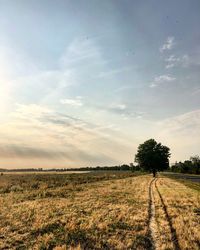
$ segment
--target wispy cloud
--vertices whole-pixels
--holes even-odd
[[[169,141],[172,141],[182,147],[187,147],[187,145],[194,145],[199,143],[200,133],[200,110],[196,110],[185,113],[172,117],[167,118],[160,122],[158,122],[158,127],[159,135],[163,137],[164,138],[168,138]]]
[[[103,109],[109,112],[119,116],[124,120],[133,119],[139,119],[144,117],[145,112],[134,110],[132,109],[134,108],[130,107],[131,106],[124,103],[114,103],[107,107],[101,107],[101,109]]]
[[[186,54],[182,56],[181,61],[181,63],[182,67],[187,68],[193,66],[197,67],[196,66],[200,67],[198,66],[200,66],[200,52],[199,54],[197,53],[193,54],[195,55],[190,55]]]
[[[79,96],[73,99],[62,99],[61,98],[60,103],[73,106],[83,106],[83,103],[82,98],[83,97]]]
[[[134,68],[129,66],[128,66],[126,67],[125,67],[117,69],[109,70],[102,72],[101,72],[96,76],[100,78],[108,77],[112,77],[114,75],[124,73],[129,71]]]
[[[120,87],[116,89],[115,88],[115,92],[127,91],[128,90],[135,89],[136,87],[132,85],[130,86],[131,85],[127,85]]]
[[[172,81],[176,80],[176,78],[169,75],[159,75],[161,76],[156,76],[150,86],[152,88],[156,87],[161,84],[169,82],[174,82]]]
[[[164,44],[160,47],[160,51],[161,53],[165,51],[166,50],[170,50],[174,47],[175,43],[175,38],[173,36],[169,36]]]
[[[75,39],[66,47],[65,51],[60,59],[60,64],[61,62],[62,67],[71,66],[77,65],[77,64],[93,60],[93,63],[96,64],[104,64],[105,62],[102,57],[102,54],[100,48],[95,44],[94,40],[90,39]]]
[[[191,133],[196,133],[197,131],[199,135],[200,133],[200,110],[195,110],[190,112],[189,112],[169,118],[163,121],[162,120],[162,125],[163,125],[167,128],[172,131],[172,130],[182,134],[182,133],[185,134],[186,129],[188,133],[189,130],[191,132],[186,134],[191,137]]]
[[[16,53],[10,49],[0,47],[0,73],[1,82],[0,89],[0,109],[1,113],[6,110],[11,99],[16,99],[20,96],[23,96],[24,100],[28,96],[29,101],[45,104],[55,102],[59,99],[64,98],[63,95],[69,87],[79,85],[85,82],[89,82],[89,80],[92,76],[91,71],[95,76],[104,70],[105,60],[103,59],[101,51],[98,45],[91,39],[76,39],[67,45],[65,51],[62,52],[60,56],[56,58],[55,63],[56,67],[52,68],[41,68],[29,58],[17,55],[22,53]],[[37,92],[37,96],[33,94]]]
[[[126,110],[127,108],[126,104],[114,104],[110,106],[112,107],[111,108],[118,110]]]
[[[168,69],[172,68],[176,66],[179,66],[184,67],[184,68],[189,66],[192,65],[192,61],[190,57],[186,54],[185,54],[182,56],[178,57],[174,55],[171,55],[164,60],[167,62],[166,69]]]
[[[188,158],[193,154],[199,154],[199,150],[200,126],[200,110],[199,109],[188,112],[165,119],[161,121],[154,125],[157,129],[158,133],[157,132],[157,137],[164,142],[166,142],[171,149],[173,161],[177,160],[181,160],[184,154],[184,159]]]
[[[167,63],[166,67],[167,69],[172,68],[178,64],[180,62],[180,58],[179,58],[174,55],[170,55],[170,56],[165,59],[165,60]]]
[[[14,164],[13,167],[21,166],[23,159],[26,159],[25,163],[32,159],[33,162],[29,166],[42,166],[45,160],[45,166],[63,166],[66,162],[66,166],[81,166],[91,164],[113,164],[120,160],[116,153],[122,150],[128,150],[129,147],[118,130],[116,135],[116,130],[114,125],[101,126],[89,123],[80,119],[63,114],[57,112],[44,106],[33,104],[29,105],[17,104],[16,109],[10,116],[10,120],[0,125],[0,150],[1,162],[5,159],[6,164]],[[110,149],[114,146],[113,150]],[[18,160],[20,163],[18,166]],[[38,162],[40,158],[40,163]]]

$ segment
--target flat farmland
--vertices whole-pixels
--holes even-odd
[[[36,174],[5,174],[0,177],[0,249],[106,249],[199,249],[200,245],[200,192],[174,180],[161,176],[154,179],[149,175],[138,175],[128,172],[113,172],[90,173],[80,174]]]

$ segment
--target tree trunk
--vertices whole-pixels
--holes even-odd
[[[156,172],[157,171],[153,170],[153,175],[154,179],[156,176]]]

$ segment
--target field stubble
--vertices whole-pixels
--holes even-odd
[[[26,178],[19,176],[15,179],[6,177],[2,181],[0,201],[1,205],[0,210],[0,231],[1,239],[0,248],[5,249],[111,249],[147,249],[150,243],[147,235],[148,227],[147,223],[148,211],[148,185],[151,178],[144,176],[121,179],[112,179],[104,181],[104,177],[101,181],[90,182],[87,175],[68,177],[67,178],[72,180],[62,181],[66,178],[56,176],[54,180],[48,176],[49,180],[42,179],[40,175],[34,183],[35,177],[30,177],[28,182]],[[118,178],[129,177],[128,176],[118,176]],[[100,174],[97,178],[102,178]]]
[[[167,178],[159,178],[154,182],[153,189],[154,196],[155,202],[155,217],[157,228],[157,237],[159,240],[158,245],[159,245],[158,249],[173,249],[177,250],[181,249],[188,250],[200,250],[200,214],[196,213],[198,212],[200,207],[200,194],[197,190],[189,188],[183,184],[174,180]]]
[[[199,249],[200,239],[200,217],[198,213],[200,206],[199,192],[168,178],[159,178],[153,181],[150,175],[136,176],[130,173],[102,173],[98,174],[88,173],[77,175],[34,175],[0,176],[0,249],[54,249],[58,250],[71,249],[151,249],[195,249]],[[151,211],[152,203],[155,211]],[[152,228],[151,221],[153,221],[154,230]]]

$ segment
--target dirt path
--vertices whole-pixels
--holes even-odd
[[[156,180],[156,178],[155,178],[150,182],[149,189],[149,235],[152,245],[152,249],[155,250],[159,249],[159,245],[158,243],[159,241],[157,237],[157,227],[155,219],[155,203],[153,190],[154,184]]]
[[[161,194],[159,190],[157,182],[158,180],[158,178],[153,178],[149,185],[149,219],[148,224],[149,226],[148,235],[151,242],[151,249],[156,250],[157,250],[161,249],[160,240],[158,230],[158,226],[156,220],[156,207],[154,195],[156,191],[157,195],[158,194],[165,217],[170,229],[171,237],[171,241],[173,244],[173,249],[175,250],[179,250],[181,249],[179,244],[175,228],[174,229],[173,224],[170,216],[167,210],[167,207]]]
[[[173,244],[174,248],[174,250],[181,250],[178,240],[175,228],[173,226],[172,220],[167,210],[167,207],[161,194],[158,187],[157,182],[158,179],[156,179],[154,183],[155,184],[155,188],[159,196],[162,206],[164,213],[170,229],[171,235],[171,240]]]

